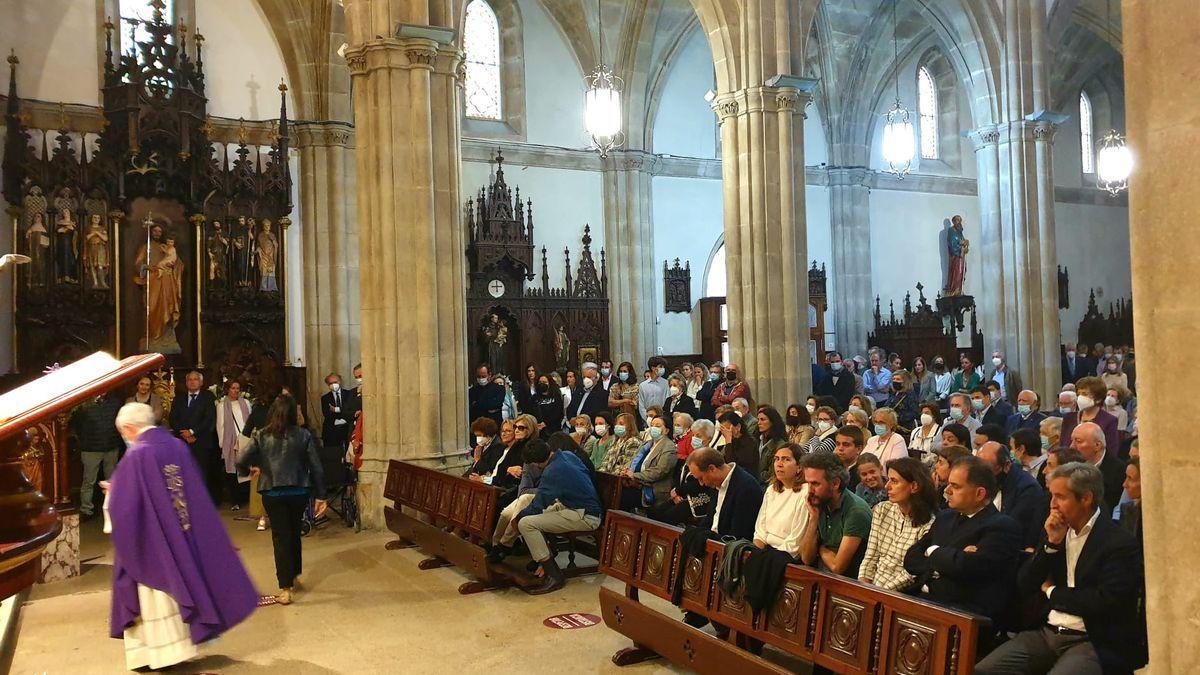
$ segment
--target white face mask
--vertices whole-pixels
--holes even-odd
[[[597,436],[604,436],[607,431],[607,425],[601,424],[595,426],[595,432]]]
[[[672,397],[677,396],[680,394],[680,388],[676,386],[671,386],[670,389],[670,393]]]
[[[575,432],[581,436],[585,436],[588,432],[586,427],[580,426],[575,426],[574,428]]]
[[[340,390],[340,383],[336,382],[329,384],[330,391],[336,392]]]
[[[824,432],[828,431],[833,426],[831,422],[825,420],[821,420],[817,422],[817,427],[819,431]]]
[[[806,404],[806,408],[810,415],[814,413],[816,408],[816,406],[812,404]]]
[[[481,378],[477,378],[477,384],[480,386],[486,386],[488,383],[488,378],[484,377],[479,377]]]
[[[488,438],[484,436],[476,436],[477,445],[482,446],[486,444],[488,440]]]
[[[1086,410],[1091,408],[1095,406],[1095,401],[1090,396],[1082,395],[1077,397],[1077,403],[1080,410]]]
[[[588,377],[583,377],[583,386],[585,389],[589,389],[593,386],[594,382],[592,378]]]
[[[1001,365],[1002,361],[1001,359],[997,357],[993,357],[992,362],[995,367],[999,367]]]
[[[1075,358],[1077,352],[1073,351],[1067,351],[1066,353],[1067,357],[1071,359]]]
[[[934,421],[932,415],[928,413],[923,413],[920,417],[921,422],[923,426],[927,426],[932,425]]]
[[[1107,396],[1104,401],[1106,407],[1113,407],[1117,405],[1118,401],[1116,397],[1111,396]]]
[[[363,378],[361,377],[359,377],[355,379],[357,383],[360,387],[363,383]]]

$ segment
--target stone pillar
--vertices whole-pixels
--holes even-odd
[[[982,265],[983,284],[975,293],[987,353],[996,348],[1004,352],[1009,363],[1022,374],[1025,386],[1039,393],[1045,402],[1058,390],[1060,370],[1060,324],[1058,309],[1052,146],[1056,115],[1044,113],[1048,100],[1046,81],[1045,9],[1042,0],[1005,0],[1004,90],[1000,92],[1000,122],[973,130],[970,135],[976,148],[982,233],[982,242],[972,242],[967,265]]]
[[[828,169],[831,224],[833,287],[833,304],[837,347],[845,357],[866,352],[868,333],[873,329],[873,297],[870,243],[869,189],[864,185],[868,172],[865,167],[839,168]]]
[[[449,457],[465,446],[467,376],[466,372],[464,232],[461,221],[460,176],[460,52],[448,39],[454,34],[448,4],[416,0],[345,0],[349,45],[346,56],[353,80],[357,171],[357,206],[361,283],[361,345],[366,383],[364,403],[365,454],[359,480],[364,525],[382,526],[383,487],[389,459],[403,459],[443,468]]]
[[[305,347],[309,400],[317,400],[324,391],[324,379],[330,371],[339,372],[348,386],[355,386],[350,380],[352,366],[359,361],[360,327],[358,229],[355,192],[354,130],[348,123],[329,122],[325,123],[299,123],[292,127],[293,146],[299,151],[303,268]]]
[[[604,162],[603,183],[605,239],[610,305],[610,347],[607,356],[618,362],[628,359],[640,373],[649,357],[657,353],[657,321],[653,242],[651,154],[638,151],[615,151]]]
[[[1195,26],[1200,25],[1200,5],[1192,0],[1129,1],[1122,5],[1128,135],[1137,163],[1129,191],[1135,339],[1137,352],[1147,610],[1151,673],[1189,673],[1200,661],[1200,633],[1194,627],[1200,612],[1200,587],[1194,581],[1194,561],[1200,558],[1200,540],[1188,534],[1200,506],[1200,455],[1196,455],[1194,428],[1179,421],[1180,404],[1194,396],[1194,379],[1178,363],[1178,355],[1192,352],[1200,325],[1200,296],[1189,288],[1196,260],[1200,260],[1200,241],[1192,232],[1200,218],[1200,198],[1190,185],[1195,168],[1195,139],[1200,136],[1200,120],[1195,113],[1197,81],[1200,77],[1200,44],[1195,39]]]
[[[724,200],[724,224],[728,289],[728,331],[731,359],[743,368],[756,401],[784,407],[812,389],[808,339],[808,293],[802,112],[811,98],[812,81],[783,75],[770,82],[784,81],[785,86],[753,86],[718,95],[712,104],[720,119]]]

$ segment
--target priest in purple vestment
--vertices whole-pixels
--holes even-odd
[[[188,446],[165,429],[154,426],[153,410],[143,403],[127,403],[117,415],[117,428],[130,447],[111,478],[106,508],[112,522],[112,536],[115,549],[110,634],[114,638],[124,637],[127,666],[161,668],[195,656],[196,646],[217,637],[248,617],[255,608],[259,597],[226,532]]]

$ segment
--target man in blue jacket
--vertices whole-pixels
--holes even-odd
[[[1022,529],[1022,547],[1031,552],[1041,538],[1043,525],[1049,509],[1048,500],[1036,479],[1014,463],[1008,447],[996,442],[987,442],[977,450],[976,456],[988,465],[996,479],[998,487],[993,503],[1001,513],[1015,519]]]
[[[518,515],[517,527],[529,550],[532,558],[541,565],[544,575],[543,583],[526,591],[534,595],[552,592],[565,586],[566,580],[545,540],[545,533],[592,532],[601,524],[601,506],[588,470],[581,460],[571,452],[551,451],[548,445],[542,444],[525,455],[526,461],[537,465],[543,471],[537,492],[529,506]]]

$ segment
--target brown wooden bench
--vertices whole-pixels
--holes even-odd
[[[630,638],[635,646],[615,653],[613,663],[626,665],[661,656],[674,663],[701,672],[780,673],[789,671],[751,651],[761,643],[840,673],[959,675],[973,672],[977,635],[988,620],[798,565],[789,566],[780,594],[769,610],[757,614],[743,598],[724,596],[717,583],[724,546],[709,540],[704,559],[689,556],[680,575],[677,571],[681,552],[680,529],[620,511],[607,512],[600,572],[626,583],[624,594],[602,587],[599,593],[603,618],[610,628]],[[727,641],[682,623],[679,615],[669,616],[638,602],[641,590],[668,600],[682,583],[681,609],[695,612],[731,629]]]
[[[457,565],[475,579],[461,584],[458,592],[466,594],[513,586],[525,588],[541,581],[523,569],[504,563],[488,563],[483,545],[491,540],[499,513],[498,502],[500,490],[487,484],[402,461],[391,460],[384,488],[384,498],[393,501],[393,506],[384,507],[386,526],[400,538],[388,544],[389,549],[417,546],[432,556],[418,563],[421,570]],[[569,577],[598,573],[599,564],[579,565],[576,559],[577,551],[599,561],[603,528],[593,533],[579,533],[558,538],[557,545],[568,552],[569,561],[563,572]],[[596,473],[602,505],[619,504],[620,480],[618,476]]]

